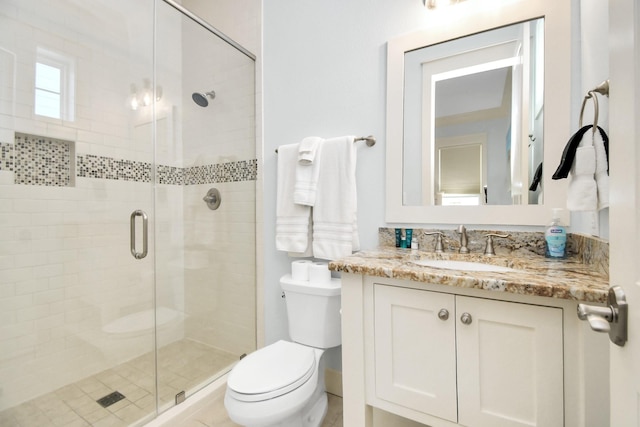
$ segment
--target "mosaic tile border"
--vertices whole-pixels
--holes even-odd
[[[14,171],[14,144],[10,143],[0,143],[0,171]]]
[[[13,170],[15,175],[14,179],[16,184],[42,185],[49,186],[71,186],[71,162],[73,142],[39,136],[17,133],[15,135]]]
[[[77,155],[77,176],[85,178],[93,178],[142,182],[151,182],[151,164],[146,162],[142,162],[119,159],[109,157],[90,155]]]
[[[156,166],[156,179],[159,184],[178,185],[192,185],[257,180],[257,159],[182,168],[173,166],[161,165]],[[151,163],[115,159],[108,157],[88,155],[77,155],[77,176],[87,178],[109,179],[142,182],[151,182]]]
[[[223,163],[185,168],[185,185],[191,185],[228,182],[248,181],[257,179],[257,158],[251,160],[247,160]]]
[[[15,143],[0,143],[0,171],[11,171],[15,173],[14,184],[65,186],[73,185],[74,177],[141,182],[150,183],[153,178],[151,163],[87,154],[77,154],[76,159],[76,175],[72,176],[72,164],[73,142],[31,135],[16,133]],[[162,165],[156,165],[156,182],[160,184],[175,185],[193,185],[257,180],[257,159],[252,159],[199,166],[181,167]]]
[[[159,184],[184,185],[184,180],[185,172],[184,168],[162,165],[158,165],[156,169],[156,179]]]

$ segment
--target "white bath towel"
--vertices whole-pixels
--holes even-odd
[[[318,258],[331,260],[349,255],[354,251],[359,249],[359,240],[357,228],[357,199],[355,174],[356,166],[356,149],[353,143],[354,137],[349,136],[324,140],[320,154],[321,160],[316,201],[313,210],[313,255]]]
[[[323,140],[322,138],[316,137],[307,137],[302,140],[299,147],[298,158],[299,164],[303,165],[307,165],[313,163],[317,155],[317,152]]]
[[[316,137],[309,137],[304,139],[299,145],[298,156],[298,161],[295,167],[295,183],[293,197],[294,203],[310,206],[314,206],[316,199],[318,181],[320,169],[322,144],[324,139]]]
[[[282,145],[278,149],[276,219],[276,250],[287,251],[293,256],[310,256],[311,247],[309,238],[311,227],[311,207],[295,204],[293,198],[296,166],[298,162],[298,150],[299,144]]]
[[[609,207],[609,181],[607,156],[605,148],[603,136],[601,132],[604,132],[599,128],[593,135],[593,144],[595,151],[595,179],[597,187],[597,197],[598,201],[597,208],[600,210]]]
[[[588,143],[589,145],[577,147],[575,158],[569,174],[570,181],[569,182],[567,204],[567,208],[572,211],[592,211],[596,210],[598,205],[597,196],[597,187],[594,175],[596,168],[596,156],[594,147]],[[587,131],[582,139],[592,137],[592,131]]]

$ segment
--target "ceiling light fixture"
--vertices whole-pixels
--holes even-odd
[[[448,3],[445,5],[451,5],[459,3],[465,0],[423,0],[424,5],[429,9],[435,9],[439,6],[437,5],[442,5],[442,3]]]
[[[133,111],[137,110],[141,106],[145,107],[151,105],[155,94],[155,101],[157,102],[161,100],[163,93],[162,87],[158,85],[155,89],[155,93],[152,89],[150,79],[144,77],[141,93],[138,92],[137,85],[132,83],[130,86],[130,94],[128,100],[128,104]]]

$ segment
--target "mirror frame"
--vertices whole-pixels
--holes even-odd
[[[554,0],[515,0],[498,6],[496,2],[464,2],[451,7],[425,11],[429,14],[429,29],[399,36],[389,41],[387,48],[387,113],[386,154],[386,205],[385,220],[389,223],[539,225],[545,225],[551,220],[551,208],[566,207],[567,180],[552,180],[553,172],[560,161],[563,149],[570,136],[571,88],[571,2]],[[423,206],[413,206],[403,205],[402,169],[403,165],[404,79],[404,58],[405,52],[463,37],[537,18],[544,18],[545,49],[544,54],[544,143],[543,170],[544,196],[542,205]],[[561,220],[569,225],[569,212],[564,208]]]

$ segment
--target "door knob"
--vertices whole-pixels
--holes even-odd
[[[610,322],[612,322],[614,317],[614,313],[611,306],[607,307],[594,306],[585,304],[578,304],[577,312],[579,319],[588,321],[592,329],[597,332],[610,332]]]
[[[449,318],[449,314],[448,310],[443,308],[438,312],[438,316],[441,320],[445,321]]]
[[[596,306],[582,303],[577,306],[577,314],[579,319],[588,321],[591,328],[597,332],[605,332],[609,333],[610,340],[617,345],[624,346],[627,340],[627,329],[628,307],[624,293],[621,287],[617,286],[609,288],[607,306]]]

